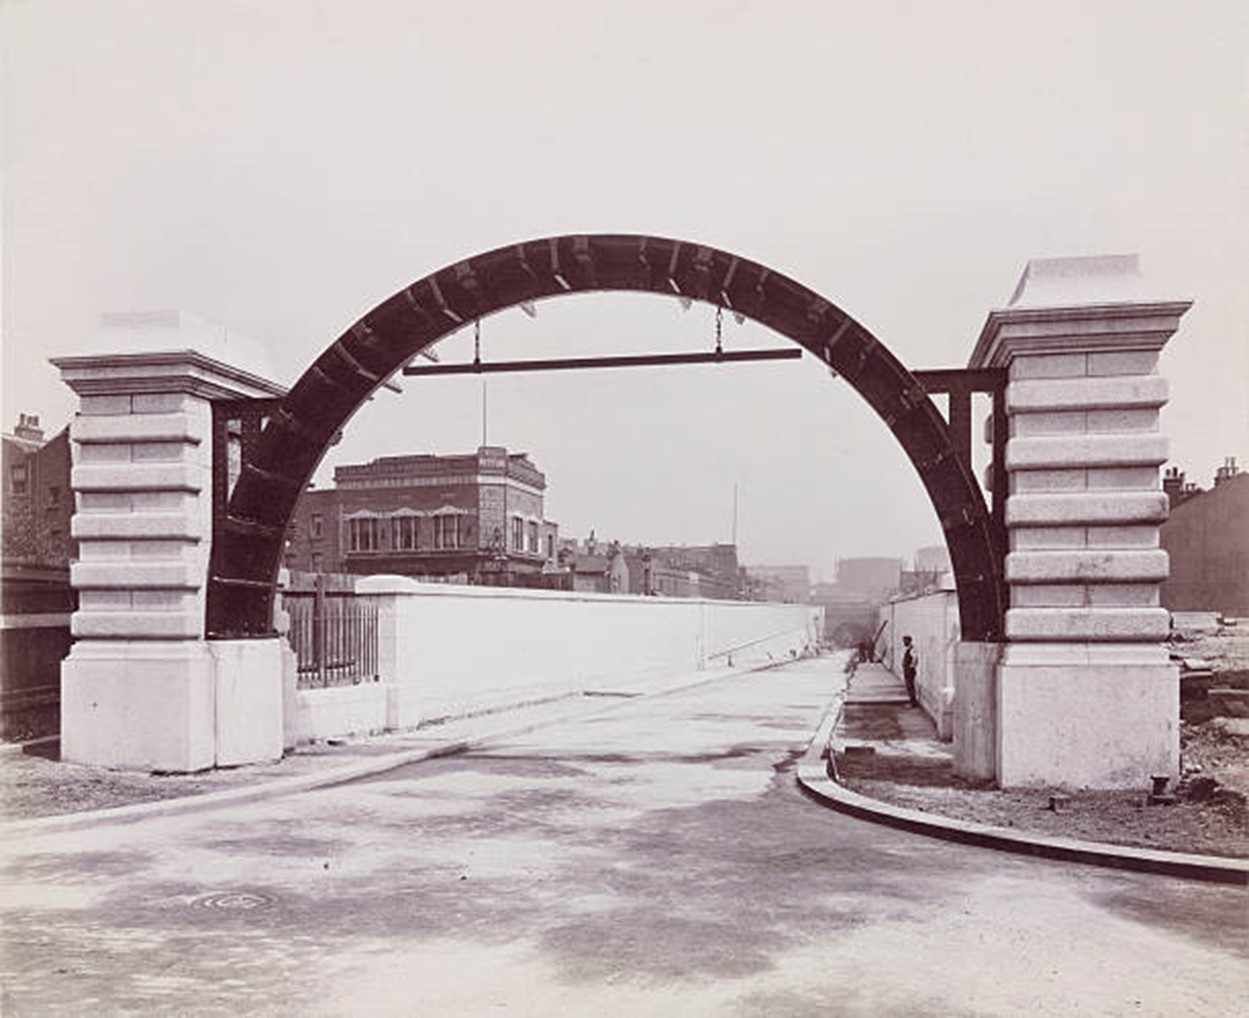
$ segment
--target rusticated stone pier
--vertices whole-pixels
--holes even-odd
[[[1010,593],[1006,638],[996,677],[995,714],[996,777],[1002,786],[1049,784],[1099,788],[1148,787],[1151,775],[1176,776],[1178,769],[1178,671],[1166,652],[1170,615],[1160,606],[1159,589],[1168,569],[1167,555],[1159,546],[1159,526],[1168,512],[1158,470],[1167,458],[1167,441],[1159,432],[1159,412],[1167,398],[1166,381],[1155,372],[1160,350],[1176,330],[1189,302],[1144,300],[1135,256],[1031,261],[1008,308],[990,313],[970,363],[972,367],[1003,366],[1009,370],[1007,466],[1011,484],[1006,509],[1010,548],[1005,567]]]

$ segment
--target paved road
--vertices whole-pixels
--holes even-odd
[[[1247,896],[1243,890],[1001,855],[884,829],[823,810],[796,791],[791,769],[839,682],[837,660],[824,658],[648,699],[621,700],[595,719],[552,727],[487,750],[418,764],[348,785],[232,808],[40,837],[8,849],[2,921],[3,1015],[87,1014],[492,1015],[888,1015],[1010,1014],[1213,1015],[1237,1013],[1247,990]]]

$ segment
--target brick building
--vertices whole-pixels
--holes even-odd
[[[336,467],[333,488],[307,491],[301,498],[287,536],[287,565],[293,569],[315,572],[366,574],[384,573],[472,582],[497,582],[553,570],[558,542],[558,526],[544,518],[545,475],[522,453],[510,453],[503,447],[483,446],[474,453],[453,456],[415,455],[381,457],[368,463]]]
[[[68,429],[64,429],[51,439],[46,440],[37,415],[21,414],[15,429],[2,435],[3,505],[3,582],[5,611],[26,610],[16,602],[55,600],[59,606],[69,603],[68,569],[74,550],[70,528],[74,504],[70,481],[71,459]]]
[[[1170,556],[1170,575],[1161,588],[1161,605],[1173,611],[1215,611],[1238,617],[1249,617],[1249,473],[1241,472],[1231,457],[1217,470],[1211,490],[1203,490],[1191,482],[1186,483],[1184,474],[1173,467],[1165,473],[1163,484],[1170,501],[1170,516],[1160,529],[1160,543]]]
[[[71,460],[68,428],[47,441],[36,415],[21,414],[15,429],[2,435],[2,519],[3,551],[0,584],[0,742],[57,734],[59,724],[60,666],[71,647],[70,615],[79,601],[69,582],[69,565],[76,552],[70,526],[74,503],[70,482]]]

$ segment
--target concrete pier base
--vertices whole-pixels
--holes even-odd
[[[955,648],[954,747],[954,770],[962,777],[978,781],[991,781],[997,778],[998,730],[997,725],[997,670],[1004,644],[960,642]]]
[[[279,638],[240,640],[214,640],[207,644],[215,666],[215,766],[231,766],[280,759],[283,753],[284,733],[284,680],[282,642]]]
[[[1179,694],[1178,667],[1170,662],[1163,647],[1138,645],[1020,644],[1007,646],[998,677],[999,782],[1005,787],[1048,784],[1106,789],[1147,787],[1149,775],[1164,775],[1176,780],[1179,769]]]
[[[61,727],[61,758],[66,761],[115,769],[175,772],[189,772],[211,768],[215,761],[215,665],[205,642],[179,641],[78,641],[62,664]]]

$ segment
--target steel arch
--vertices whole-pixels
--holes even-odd
[[[830,301],[780,273],[748,259],[698,243],[639,235],[568,235],[513,244],[454,263],[402,289],[361,318],[323,352],[281,401],[263,408],[263,426],[249,431],[242,468],[230,497],[221,496],[215,514],[206,625],[209,637],[265,636],[272,632],[273,601],[287,527],[299,496],[337,434],[372,392],[420,351],[476,319],[529,301],[591,291],[639,291],[683,297],[718,305],[745,316],[793,340],[835,370],[867,401],[897,438],[917,470],[943,528],[957,584],[963,639],[990,642],[1001,636],[1006,597],[1000,549],[995,545],[990,515],[969,467],[958,454],[951,430],[919,381],[864,327]]]

